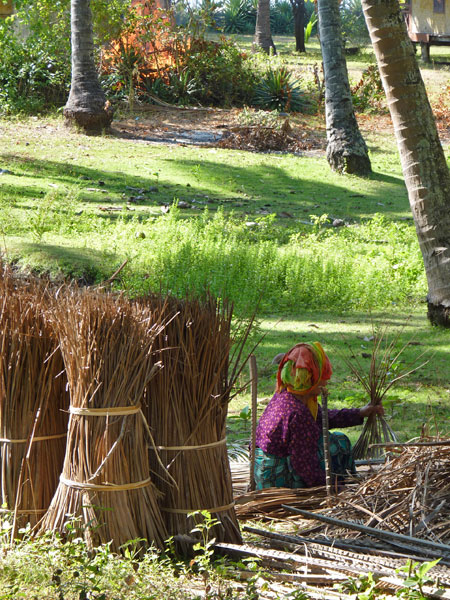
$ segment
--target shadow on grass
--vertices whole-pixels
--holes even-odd
[[[118,265],[120,261],[113,253],[97,252],[93,249],[62,246],[40,242],[20,242],[15,249],[20,251],[25,263],[29,257],[33,269],[33,263],[48,264],[48,272],[54,277],[57,272],[66,279],[74,279],[83,285],[91,285],[109,277]],[[46,274],[39,268],[39,275]]]
[[[288,218],[327,213],[331,216],[357,219],[372,213],[382,213],[395,217],[409,209],[403,179],[382,173],[374,173],[368,179],[340,177],[330,171],[326,162],[323,158],[323,180],[318,179],[317,159],[305,159],[288,156],[261,155],[261,164],[248,164],[238,156],[234,165],[210,159],[186,158],[169,159],[176,169],[172,179],[179,175],[189,185],[182,185],[169,179],[161,180],[156,189],[154,176],[130,175],[114,171],[62,163],[63,162],[24,158],[15,154],[6,154],[2,157],[13,165],[14,184],[5,182],[2,196],[18,200],[25,198],[41,197],[50,190],[48,180],[57,186],[65,186],[78,188],[79,200],[84,203],[122,205],[130,200],[137,205],[148,206],[158,206],[172,203],[175,198],[188,201],[198,200],[199,195],[208,197],[207,201],[200,201],[199,208],[207,205],[212,209],[222,206],[226,212],[252,214],[287,213],[278,216]],[[21,174],[42,181],[43,186],[20,184]],[[288,162],[277,166],[276,161],[284,159]]]

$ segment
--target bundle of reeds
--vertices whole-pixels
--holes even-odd
[[[358,356],[353,352],[348,356],[343,357],[349,367],[368,395],[370,404],[374,406],[381,405],[388,391],[399,381],[426,364],[428,360],[417,366],[417,362],[424,356],[424,352],[415,357],[411,363],[401,362],[401,356],[410,342],[399,346],[399,340],[402,333],[401,329],[389,342],[387,334],[389,328],[386,326],[377,330],[373,330],[372,340],[373,344],[370,361],[369,371],[361,363]],[[378,444],[398,441],[395,434],[383,416],[374,413],[366,419],[360,436],[353,448],[353,455],[355,459],[377,458],[384,455],[384,448]]]
[[[438,444],[435,440],[422,440],[416,445],[402,445],[398,448],[400,455],[388,462],[374,475],[352,489],[346,490],[336,497],[337,506],[330,515],[344,520],[361,522],[365,525],[416,537],[429,539],[446,544],[450,544],[450,522],[448,516],[450,512],[450,438],[446,443],[441,439]]]
[[[6,267],[0,266],[0,461],[1,501],[4,511],[14,511],[14,524],[12,534],[16,533],[17,527],[28,522],[34,526],[47,510],[57,486],[64,458],[67,429],[67,409],[69,404],[63,360],[58,347],[58,341],[48,320],[49,297],[43,285],[34,280],[25,281],[17,278]]]
[[[219,523],[214,529],[215,539],[225,541],[239,541],[241,537],[235,514],[230,471],[226,445],[226,419],[230,390],[242,365],[238,366],[242,354],[242,342],[236,356],[229,358],[233,342],[231,332],[232,309],[226,305],[221,305],[214,299],[180,301],[170,298],[151,297],[144,300],[167,324],[156,342],[164,367],[150,383],[147,389],[147,402],[145,413],[152,429],[159,456],[150,448],[151,467],[159,476],[156,484],[163,494],[160,503],[169,534],[189,534],[196,523],[196,518],[187,516],[196,511],[208,511]],[[172,478],[167,478],[165,468]],[[234,366],[230,369],[230,359]]]
[[[111,548],[117,551],[126,541],[141,539],[144,546],[151,543],[161,548],[166,538],[166,532],[156,500],[156,491],[150,477],[147,447],[148,428],[140,408],[144,390],[157,369],[152,353],[153,338],[161,331],[160,323],[146,313],[145,318],[125,299],[93,291],[65,290],[53,308],[53,315],[68,376],[71,402],[66,453],[60,483],[42,525],[44,529],[63,531],[69,514],[75,517],[88,543],[94,546],[112,541]]]
[[[260,519],[274,520],[279,519],[298,519],[298,516],[291,513],[282,506],[287,505],[308,510],[317,510],[323,506],[327,497],[326,486],[321,486],[312,488],[299,488],[295,489],[283,488],[270,488],[249,492],[240,496],[236,497],[236,512],[239,520]]]

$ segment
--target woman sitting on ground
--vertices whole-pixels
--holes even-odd
[[[256,433],[255,464],[255,475],[256,489],[275,487],[300,488],[325,485],[325,473],[323,455],[322,422],[322,411],[317,399],[332,374],[332,366],[319,341],[311,344],[302,343],[295,346],[284,355],[279,363],[276,392],[269,403],[260,419]],[[346,435],[340,432],[330,433],[331,472],[341,477],[356,471],[350,441]],[[359,409],[328,410],[329,428],[356,426],[362,424],[364,418],[372,414],[383,414],[382,406],[367,405]]]

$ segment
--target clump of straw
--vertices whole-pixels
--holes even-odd
[[[34,526],[47,510],[57,486],[64,457],[67,429],[67,410],[69,402],[63,361],[54,332],[47,319],[49,298],[43,285],[34,280],[27,281],[18,279],[5,267],[0,266],[0,460],[1,502],[5,511],[14,511],[12,534],[16,533],[18,527],[28,522]]]
[[[410,342],[399,346],[402,329],[389,342],[387,338],[388,327],[386,326],[373,331],[373,345],[368,372],[359,359],[352,351],[349,357],[344,356],[344,360],[369,396],[369,403],[374,406],[381,405],[388,391],[399,381],[412,373],[429,361],[425,361],[417,366],[417,362],[423,357],[424,353],[417,356],[409,363],[401,362],[401,357]],[[398,441],[395,434],[383,416],[375,414],[368,417],[365,422],[360,436],[353,448],[353,455],[355,459],[377,458],[384,454],[384,449],[373,445]]]
[[[145,413],[152,429],[159,455],[151,448],[150,455],[152,471],[159,475],[157,485],[163,494],[160,503],[169,535],[190,534],[195,524],[195,518],[188,515],[197,511],[208,511],[218,523],[214,528],[214,536],[218,541],[240,542],[241,538],[234,507],[230,469],[226,445],[226,417],[231,388],[241,368],[242,344],[235,346],[236,354],[230,353],[233,343],[231,331],[232,310],[230,306],[220,304],[214,299],[179,301],[173,298],[152,297],[142,300],[166,322],[165,330],[158,336],[154,347],[159,349],[164,367],[148,385]],[[189,550],[180,543],[181,551]],[[166,468],[172,480],[167,479]],[[243,337],[248,335],[248,328]]]
[[[153,338],[161,331],[160,321],[154,321],[151,314],[144,315],[123,298],[91,291],[66,290],[53,309],[53,317],[59,336],[70,388],[71,403],[66,453],[60,484],[41,526],[45,529],[63,531],[68,514],[77,518],[89,544],[95,545],[112,541],[111,548],[116,551],[127,541],[138,539],[161,548],[167,535],[156,500],[156,491],[150,478],[147,446],[148,428],[141,412],[140,405],[145,388],[157,370],[152,353]]]

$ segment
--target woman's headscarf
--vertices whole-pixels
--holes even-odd
[[[285,389],[294,394],[299,395],[314,394],[306,402],[307,405],[314,419],[316,419],[318,411],[317,397],[318,383],[330,379],[332,372],[331,364],[320,343],[314,342],[311,344],[301,343],[296,345],[284,355],[279,365],[277,376],[277,391]]]

